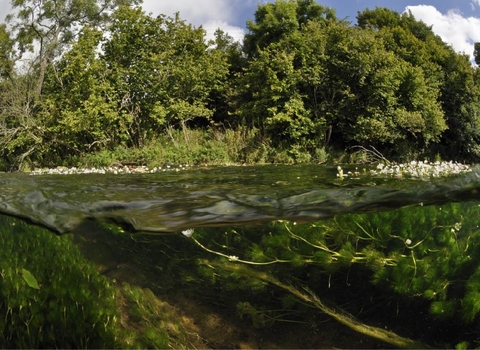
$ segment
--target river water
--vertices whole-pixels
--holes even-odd
[[[479,175],[477,171],[445,180],[398,179],[393,177],[362,175],[367,169],[357,169],[359,175],[341,180],[337,178],[337,168],[320,166],[278,166],[238,167],[222,167],[150,174],[118,175],[109,174],[53,175],[32,176],[20,173],[0,174],[0,212],[26,219],[60,233],[72,232],[85,218],[116,223],[133,232],[175,233],[193,227],[265,223],[274,220],[310,221],[333,216],[340,213],[388,210],[414,204],[440,204],[455,201],[465,201],[478,199]]]
[[[232,271],[224,263],[260,268],[284,283],[304,287],[343,305],[353,296],[351,285],[358,282],[358,304],[348,307],[348,313],[365,315],[365,319],[377,324],[387,321],[374,312],[363,311],[369,308],[383,310],[386,318],[399,317],[394,325],[388,324],[404,335],[434,346],[476,345],[476,313],[467,313],[465,305],[480,310],[480,301],[475,301],[480,292],[472,281],[479,277],[480,255],[475,248],[480,239],[478,230],[480,170],[474,167],[471,172],[446,178],[417,179],[372,175],[369,169],[351,167],[352,174],[342,179],[337,176],[337,168],[311,165],[297,166],[268,166],[199,168],[150,174],[131,174],[31,175],[19,173],[0,174],[0,218],[9,224],[0,226],[13,228],[12,218],[47,230],[61,236],[69,236],[82,253],[104,276],[168,294],[184,285],[190,298],[199,287],[211,283],[210,293],[217,293],[236,314],[258,328],[272,327],[279,314],[267,311],[270,298],[261,295],[271,278],[256,286],[254,272],[245,280],[231,279]],[[289,321],[302,322],[312,313],[297,305]],[[297,347],[360,346],[360,343],[300,343]],[[408,328],[408,319],[416,312],[425,315],[416,320],[427,327]],[[285,307],[288,297],[275,294],[277,308]],[[39,270],[19,264],[16,268],[31,271],[38,280]],[[39,336],[27,345],[46,345]],[[211,347],[229,346],[235,343],[218,342]],[[12,345],[11,338],[4,338],[3,346]],[[368,302],[364,300],[366,290],[371,294]],[[26,272],[23,280],[32,287]],[[458,330],[459,318],[465,332]],[[207,304],[210,297],[203,294],[203,298]],[[376,298],[380,300],[376,306],[371,301]],[[408,285],[400,282],[409,278]]]

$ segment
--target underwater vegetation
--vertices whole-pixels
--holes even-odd
[[[115,344],[115,324],[119,316],[116,306],[114,289],[109,281],[99,274],[93,265],[87,262],[76,248],[64,237],[58,237],[45,230],[30,226],[18,220],[2,217],[0,221],[0,277],[0,330],[0,346],[4,348],[35,348],[110,347]]]
[[[82,227],[84,231],[99,230],[96,236],[85,231],[82,245],[74,235],[58,236],[49,231],[6,216],[0,217],[0,348],[192,348],[191,340],[172,308],[158,298],[158,292],[183,294],[225,309],[238,319],[260,329],[283,323],[309,324],[315,314],[334,320],[364,335],[401,348],[424,347],[457,348],[478,347],[480,343],[480,251],[479,202],[464,202],[429,206],[414,205],[391,211],[338,215],[332,218],[309,223],[278,221],[263,225],[193,228],[174,235],[162,236],[126,233],[113,225],[93,222]],[[113,264],[130,268],[99,271],[100,256],[85,254],[95,246],[103,250],[108,247],[123,259]]]
[[[0,348],[183,348],[189,344],[181,327],[175,323],[174,317],[166,306],[148,289],[141,288],[124,283],[120,285],[100,274],[94,264],[86,260],[69,236],[58,236],[46,230],[6,216],[0,216]]]
[[[400,342],[393,343],[389,334],[372,335],[396,347],[428,346],[443,347],[466,347],[479,346],[480,335],[477,330],[480,308],[480,230],[479,226],[480,208],[478,203],[464,202],[437,206],[416,205],[393,211],[376,213],[339,215],[331,219],[308,224],[297,224],[293,222],[277,221],[266,227],[240,227],[227,230],[218,229],[215,235],[211,229],[198,229],[184,233],[194,244],[217,257],[199,261],[200,268],[206,279],[230,291],[241,290],[253,292],[257,298],[237,302],[237,310],[240,316],[249,316],[257,326],[267,326],[278,319],[280,315],[295,306],[305,302],[336,319],[350,327],[367,335],[371,327],[359,319],[375,317],[375,312],[364,311],[369,307],[377,308],[377,314],[383,311],[370,303],[376,297],[378,305],[396,302],[395,317],[410,313],[408,309],[416,310],[418,319],[411,319],[411,325],[415,328],[417,324],[429,325],[430,334],[426,335],[411,329],[413,340],[400,337]],[[344,294],[351,302],[355,297],[357,306],[335,307],[335,298],[344,303],[338,295]],[[260,297],[272,293],[272,286],[287,293],[276,292],[277,298]],[[349,309],[360,317],[356,319],[349,314]],[[450,335],[441,334],[445,328]],[[324,295],[329,302],[323,304]],[[347,314],[347,319],[341,320]]]

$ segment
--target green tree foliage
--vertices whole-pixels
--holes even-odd
[[[125,5],[136,4],[137,0],[104,0],[100,1],[90,0],[63,0],[59,1],[27,0],[11,1],[12,13],[6,17],[12,28],[10,36],[14,42],[13,48],[17,53],[15,58],[18,63],[10,83],[2,86],[1,98],[4,103],[1,111],[0,120],[3,147],[1,153],[10,165],[22,168],[28,163],[38,163],[49,164],[58,162],[59,157],[55,158],[56,148],[56,136],[49,128],[57,123],[41,103],[46,95],[42,95],[46,73],[58,57],[62,56],[78,32],[85,25],[100,27],[109,22],[111,12],[121,4]],[[1,34],[2,46],[6,43],[5,35]],[[5,33],[4,27],[1,33]]]
[[[475,63],[478,65],[476,66],[480,66],[480,42],[476,42],[474,45],[474,55]]]
[[[35,153],[40,154],[46,151],[44,147],[49,148],[43,142],[46,132],[44,122],[39,118],[34,118],[35,104],[35,97],[33,91],[35,84],[35,80],[30,73],[22,76],[13,75],[13,79],[4,81],[0,85],[0,153],[4,161],[10,166],[12,170],[23,165]]]
[[[401,15],[394,11],[384,8],[376,8],[372,10],[365,10],[357,15],[359,28],[376,28],[387,43],[386,48],[414,66],[422,69],[426,80],[430,84],[437,85],[440,93],[435,98],[442,108],[447,128],[442,134],[436,145],[432,145],[431,150],[435,149],[448,158],[463,160],[476,160],[480,154],[478,146],[479,138],[479,122],[478,117],[480,110],[478,89],[474,81],[474,70],[467,56],[455,53],[452,48],[433,33],[432,28],[420,21],[417,21],[411,13],[405,13]]]
[[[466,55],[459,54],[433,33],[432,29],[409,13],[402,14],[380,7],[358,13],[356,26],[336,18],[335,11],[312,0],[279,0],[259,5],[253,20],[248,21],[243,45],[219,29],[211,42],[205,42],[205,31],[187,24],[178,15],[153,17],[134,7],[136,0],[65,0],[59,1],[21,0],[12,2],[14,14],[8,16],[11,30],[4,24],[0,25],[0,134],[1,154],[5,162],[15,167],[22,165],[53,165],[66,158],[117,147],[143,147],[163,133],[171,135],[172,128],[239,127],[250,130],[262,144],[295,154],[313,154],[326,146],[342,150],[356,145],[373,146],[392,159],[439,155],[444,158],[465,161],[476,161],[480,156],[480,87],[478,68],[474,68]]]
[[[328,59],[326,63],[328,74],[332,76],[329,80],[343,83],[330,93],[337,100],[329,104],[334,108],[330,122],[333,130],[333,140],[342,144],[368,144],[378,146],[385,145],[403,152],[413,149],[421,149],[430,141],[438,139],[445,126],[442,110],[436,99],[439,94],[438,87],[426,80],[422,70],[404,61],[385,49],[384,41],[373,31],[353,28],[342,30],[335,29],[335,34],[329,36],[329,40],[326,47]],[[321,87],[318,91],[326,91]]]
[[[233,101],[237,87],[237,83],[236,75],[240,73],[247,64],[247,60],[242,51],[242,47],[240,43],[236,41],[227,33],[220,29],[215,30],[215,39],[209,43],[209,50],[217,51],[215,55],[225,56],[228,72],[217,84],[215,88],[211,91],[209,99],[209,108],[213,111],[212,122],[220,124],[229,124],[229,116],[235,111],[235,104]]]
[[[30,72],[21,75],[16,72],[15,63],[18,58],[11,32],[7,28],[6,24],[0,24],[0,149],[5,163],[10,164],[15,163],[15,158],[18,156],[22,159],[34,150],[40,140],[37,133],[39,122],[31,118],[33,105],[32,87],[34,83]]]
[[[9,120],[3,141],[9,146],[4,151],[8,157],[17,158],[19,162],[30,157],[41,163],[55,163],[69,155],[81,156],[86,153],[121,146],[141,146],[169,127],[178,125],[185,127],[189,121],[212,116],[216,106],[211,102],[224,91],[228,72],[228,57],[235,58],[235,47],[227,42],[221,49],[209,48],[204,39],[203,28],[194,28],[180,19],[178,15],[174,18],[159,15],[156,19],[147,15],[139,8],[122,6],[109,15],[105,29],[109,33],[106,37],[94,24],[83,26],[75,39],[69,42],[69,49],[64,50],[61,56],[48,66],[42,84],[41,100],[36,98],[35,87],[38,82],[35,68],[30,74],[24,76],[30,87],[26,91],[31,99],[27,116],[12,117],[12,111],[5,113],[5,120]],[[9,86],[6,90],[7,97],[17,100],[19,95],[13,93]],[[21,118],[30,122],[37,127],[27,127]],[[17,103],[26,104],[25,98]],[[16,79],[16,85],[22,80]]]
[[[331,143],[338,147],[344,147],[355,144],[381,146],[390,149],[395,156],[405,155],[424,150],[433,142],[437,142],[447,126],[439,98],[440,88],[437,82],[419,66],[390,51],[391,38],[386,37],[376,29],[385,23],[398,23],[401,17],[385,10],[375,26],[371,28],[350,27],[347,23],[337,20],[333,11],[307,1],[276,1],[259,7],[255,17],[256,22],[249,22],[244,48],[247,55],[254,58],[249,63],[240,79],[243,90],[240,96],[241,104],[237,110],[240,119],[260,129],[270,138],[282,140],[283,144],[299,144],[309,149]],[[409,15],[406,20],[420,38],[425,36],[428,30],[419,25]]]
[[[6,17],[12,23],[19,49],[22,53],[35,50],[34,45],[38,45],[38,55],[37,59],[38,69],[38,79],[35,92],[37,97],[40,96],[48,63],[53,61],[53,58],[61,54],[63,50],[62,46],[69,44],[78,29],[87,24],[95,26],[105,24],[109,19],[109,12],[121,5],[138,4],[141,0],[47,0],[17,0],[11,2],[14,13]]]
[[[268,3],[264,5],[259,5],[254,17],[255,21],[247,20],[247,28],[249,31],[246,35],[244,41],[244,50],[249,58],[256,57],[258,53],[258,49],[264,49],[273,43],[277,43],[290,36],[301,29],[301,26],[310,21],[322,23],[336,20],[336,15],[333,9],[320,5],[312,0],[281,0],[274,3]]]
[[[219,50],[208,50],[204,38],[204,31],[200,28],[195,29],[179,18],[178,13],[173,19],[162,15],[155,18],[145,15],[141,10],[122,7],[115,13],[113,22],[110,28],[111,39],[104,44],[104,54],[102,58],[110,71],[110,80],[120,101],[118,111],[129,115],[131,119],[131,129],[129,133],[133,145],[142,145],[145,140],[161,130],[164,126],[179,124],[184,126],[187,121],[200,117],[209,119],[213,113],[208,104],[211,91],[219,87],[228,70],[226,58]]]
[[[271,136],[275,135],[276,141],[287,140],[300,140],[309,134],[311,123],[296,84],[298,78],[293,65],[294,55],[271,48],[259,52],[259,58],[250,64],[244,75],[242,80],[249,96],[246,101],[239,109],[241,118],[247,121],[250,126],[259,128]]]
[[[312,82],[323,70],[324,57],[320,57],[326,41],[322,29],[337,22],[334,10],[317,4],[313,1],[276,1],[278,2],[260,5],[255,15],[255,22],[249,21],[246,26],[249,30],[244,41],[244,49],[246,56],[252,58],[240,78],[240,86],[244,88],[238,91],[239,95],[237,113],[241,121],[252,127],[259,128],[265,136],[271,137],[277,145],[287,146],[292,143],[311,148],[318,146],[325,131],[325,119],[315,108],[319,103],[305,90],[305,78]],[[320,28],[315,33],[304,30],[313,26],[314,23]],[[308,35],[314,35],[313,39]]]
[[[480,85],[475,81],[475,77],[478,72],[474,72],[470,62],[468,56],[462,55],[451,54],[444,62],[443,70],[445,75],[445,80],[442,86],[441,100],[447,119],[448,130],[442,136],[440,146],[442,153],[452,158],[456,157],[464,161],[477,161],[480,157]]]
[[[97,149],[108,148],[122,143],[128,134],[129,116],[118,112],[118,98],[108,78],[108,72],[105,63],[97,57],[97,48],[102,38],[102,33],[97,29],[85,27],[79,35],[77,42],[73,44],[71,49],[65,53],[59,62],[48,71],[45,86],[44,114],[52,118],[51,130],[57,152],[65,152],[61,156],[74,153],[79,154]]]
[[[14,43],[11,37],[11,33],[8,30],[6,24],[0,24],[0,79],[3,80],[10,77],[13,72],[14,67],[14,63],[13,50]]]

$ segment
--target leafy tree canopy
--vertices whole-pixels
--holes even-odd
[[[301,29],[301,26],[305,24],[309,21],[323,23],[337,20],[335,10],[321,5],[313,0],[278,0],[274,3],[268,3],[264,5],[258,5],[258,9],[255,13],[255,21],[247,20],[247,26],[248,32],[245,37],[244,42],[244,49],[249,57],[255,57],[257,53],[257,49],[263,49],[272,43],[277,42]]]
[[[337,19],[335,10],[311,0],[278,0],[259,5],[252,19],[247,22],[247,31],[243,43],[236,42],[225,32],[218,30],[213,41],[207,42],[203,28],[196,28],[182,20],[179,14],[172,17],[146,15],[139,6],[140,0],[14,0],[11,14],[7,18],[11,25],[0,24],[0,154],[7,163],[55,164],[58,160],[116,147],[140,147],[175,128],[221,126],[248,128],[258,139],[280,151],[312,154],[327,147],[343,150],[355,145],[374,146],[387,156],[399,159],[436,156],[463,161],[474,161],[480,159],[480,80],[477,68],[472,67],[468,56],[456,52],[433,33],[432,29],[408,12],[403,14],[381,7],[359,11],[356,25]],[[477,64],[480,49],[477,42],[475,49]]]

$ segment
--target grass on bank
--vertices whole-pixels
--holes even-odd
[[[262,164],[297,164],[301,163],[320,164],[362,164],[386,161],[382,154],[373,147],[354,146],[345,150],[339,150],[332,146],[309,146],[297,144],[275,144],[271,139],[263,137],[260,130],[242,127],[237,129],[219,128],[197,129],[184,128],[180,129],[168,128],[165,133],[159,135],[155,138],[147,141],[142,147],[128,147],[120,145],[112,149],[106,148],[91,152],[65,156],[56,155],[56,151],[34,156],[20,157],[16,160],[8,159],[0,159],[0,171],[12,171],[17,170],[29,172],[35,169],[53,168],[60,166],[86,168],[94,167],[99,168],[114,165],[124,165],[156,167],[160,167],[166,164],[178,165],[183,164],[193,165]],[[396,161],[408,161],[416,159],[428,159],[432,161],[441,160],[438,155],[427,155],[421,152],[401,152],[402,156]]]
[[[145,165],[150,167],[161,166],[166,163],[175,164],[189,164],[193,165],[208,164],[212,165],[237,164],[283,163],[288,164],[314,162],[324,163],[327,159],[327,155],[323,147],[316,150],[313,157],[306,149],[296,146],[280,150],[274,147],[270,141],[261,137],[259,132],[247,128],[236,130],[227,129],[223,130],[216,129],[200,130],[194,129],[172,130],[156,139],[151,141],[141,148],[134,148],[118,147],[113,150],[104,150],[93,154],[89,154],[77,159],[77,165],[94,167],[107,166],[117,163],[140,165]]]
[[[291,145],[287,144],[283,145],[275,144],[271,139],[263,137],[260,130],[242,127],[234,130],[226,128],[190,129],[167,129],[166,133],[160,135],[155,139],[149,141],[142,147],[130,147],[119,146],[111,150],[107,149],[62,160],[62,164],[54,164],[54,166],[101,167],[109,166],[113,164],[134,165],[144,165],[152,168],[162,166],[167,163],[175,165],[184,164],[194,165],[259,164],[328,164],[332,165],[345,163],[356,164],[362,164],[388,161],[383,154],[373,147],[354,146],[345,150],[339,150],[332,146],[310,146],[295,144]],[[438,154],[425,154],[421,151],[413,152],[401,151],[402,156],[395,161],[409,161],[419,159],[428,159],[432,161],[442,160]]]
[[[118,164],[129,165],[162,166],[167,163],[176,165],[180,164],[199,165],[205,164],[212,165],[239,164],[263,164],[272,163],[283,164],[306,163],[326,163],[330,157],[324,147],[309,149],[297,145],[281,148],[277,147],[268,139],[264,138],[258,130],[245,128],[240,128],[235,130],[229,129],[210,128],[205,130],[183,128],[185,129],[168,129],[166,133],[160,135],[155,139],[149,141],[142,147],[131,147],[119,146],[113,149],[105,149],[90,153],[56,159],[43,159],[42,164],[31,160],[27,157],[17,166],[19,170],[27,172],[37,168],[51,168],[59,166],[94,167],[104,167]],[[11,164],[0,164],[0,170],[6,171],[11,170]]]

